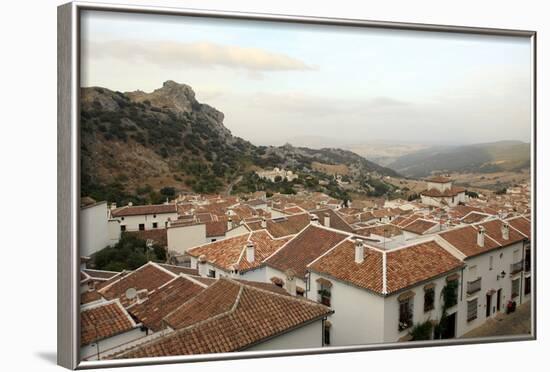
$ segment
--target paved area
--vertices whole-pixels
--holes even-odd
[[[461,337],[465,338],[499,336],[512,335],[522,335],[529,334],[531,329],[531,306],[530,301],[517,307],[516,312],[509,314],[501,313],[497,314],[494,318],[490,319],[484,324],[476,328]]]

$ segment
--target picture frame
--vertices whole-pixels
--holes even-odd
[[[352,346],[336,346],[293,350],[247,351],[214,354],[91,361],[80,361],[80,316],[79,289],[80,255],[79,251],[80,223],[80,84],[81,64],[80,18],[83,11],[120,12],[130,14],[150,14],[244,21],[250,20],[291,24],[323,26],[340,26],[386,30],[438,32],[457,34],[512,36],[530,39],[532,64],[531,85],[532,89],[531,96],[531,215],[536,221],[536,150],[537,144],[536,127],[536,31],[531,31],[388,22],[378,21],[248,13],[198,10],[149,6],[115,5],[75,1],[58,7],[58,175],[58,229],[57,233],[58,245],[57,255],[58,285],[57,291],[58,319],[58,364],[68,369],[85,369],[92,368],[224,360],[251,358],[383,350],[417,347],[455,345],[536,340],[537,262],[537,231],[534,222],[531,228],[531,275],[532,279],[531,331],[529,335],[514,335],[442,340],[418,341],[414,343],[381,343]]]

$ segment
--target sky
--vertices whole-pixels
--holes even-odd
[[[209,104],[225,114],[224,124],[235,134],[258,145],[280,145],[286,143],[315,146],[321,143],[332,145],[377,143],[463,144],[511,140],[531,141],[531,46],[528,38],[472,35],[335,26],[326,26],[174,16],[85,11],[81,20],[81,85],[103,87],[124,92],[139,90],[149,92],[161,87],[164,81],[171,80],[191,86],[200,102]]]

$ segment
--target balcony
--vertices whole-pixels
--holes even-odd
[[[477,292],[481,290],[481,277],[478,277],[477,279],[470,281],[467,282],[467,289],[466,291],[468,295],[470,295]]]
[[[524,271],[526,272],[530,272],[531,270],[531,262],[530,257],[526,257],[526,259],[524,261]]]
[[[510,265],[510,274],[512,275],[522,271],[524,262],[525,261],[521,260],[517,262]]]

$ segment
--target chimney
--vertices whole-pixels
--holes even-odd
[[[133,206],[133,202],[128,202],[128,207],[132,207]]]
[[[261,223],[261,228],[266,228],[267,226],[266,219],[267,218],[263,217]]]
[[[228,231],[232,229],[233,228],[232,217],[228,217],[227,222],[227,229]]]
[[[356,239],[355,244],[355,263],[359,264],[363,262],[364,260],[364,244],[362,239]]]
[[[285,273],[286,277],[285,286],[285,290],[292,296],[296,296],[296,280],[295,278],[296,274],[293,269],[288,269]]]
[[[480,247],[484,247],[484,246],[485,228],[482,226],[480,226],[478,231],[477,234],[477,245]]]
[[[111,203],[110,209],[113,210],[117,208],[117,204],[115,203]]]
[[[206,277],[208,273],[207,274],[206,263],[206,256],[204,255],[200,255],[198,259],[198,262],[197,267],[199,276],[201,276]]]
[[[230,268],[230,277],[233,278],[238,278],[239,276],[239,274],[238,269],[236,265],[231,265]]]
[[[318,216],[314,215],[316,214],[311,214],[310,217],[310,222],[313,224],[317,225],[319,224],[319,220]]]
[[[507,240],[509,239],[509,223],[506,221],[504,221],[501,228],[502,238],[502,239]]]
[[[328,212],[324,214],[324,226],[327,227],[332,227],[329,225],[331,225],[330,223],[331,219],[330,215]]]
[[[253,263],[255,260],[255,247],[253,242],[252,241],[248,241],[246,245],[246,258],[249,263]]]

